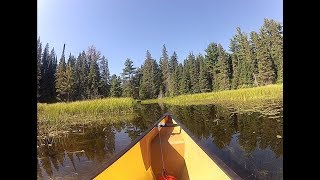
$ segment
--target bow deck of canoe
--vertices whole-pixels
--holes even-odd
[[[191,179],[200,179],[204,180],[208,179],[242,179],[217,157],[212,155],[208,155],[196,142],[192,134],[172,115],[167,113],[162,117],[151,127],[143,134],[101,168],[92,173],[89,178],[98,180],[103,179],[143,179],[148,180],[157,179],[162,176],[162,160],[159,133],[160,132],[162,150],[164,165],[167,174],[175,177],[180,180]]]

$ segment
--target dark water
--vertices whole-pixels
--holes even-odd
[[[208,152],[216,155],[238,174],[245,179],[283,179],[283,140],[276,135],[283,136],[282,119],[282,108],[278,109],[278,113],[267,116],[257,112],[240,114],[231,109],[227,109],[220,106],[211,105],[191,106],[171,106],[147,105],[139,105],[135,111],[137,117],[126,123],[109,124],[84,126],[74,126],[72,131],[64,136],[57,138],[52,142],[48,142],[41,140],[38,141],[38,179],[86,179],[88,174],[94,169],[100,166],[128,145],[136,138],[147,129],[166,112],[170,112],[194,134],[198,139],[198,141]]]

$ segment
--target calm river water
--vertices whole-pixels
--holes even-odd
[[[138,105],[135,109],[136,117],[129,122],[125,123],[92,125],[88,126],[76,126],[70,127],[72,130],[64,136],[55,139],[53,143],[48,145],[45,141],[38,141],[37,153],[38,159],[38,179],[86,179],[88,174],[94,169],[105,163],[112,157],[123,149],[148,128],[166,112],[170,112],[198,138],[198,141],[207,152],[215,154],[244,179],[283,179],[283,134],[283,128],[282,107],[277,106],[273,107],[275,113],[271,115],[265,115],[258,112],[239,113],[232,109],[228,109],[220,106],[212,105],[184,106],[162,106],[155,104],[153,105]]]

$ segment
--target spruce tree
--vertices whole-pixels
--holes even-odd
[[[109,96],[110,90],[110,74],[108,64],[108,60],[104,57],[106,56],[102,56],[100,63],[100,67],[101,81],[101,88],[100,92],[101,92],[100,94],[104,97],[105,97]]]
[[[40,67],[41,74],[41,78],[39,82],[40,85],[39,90],[39,102],[49,102],[50,98],[50,84],[49,80],[50,68],[49,49],[49,44],[47,43],[43,51],[43,52],[41,60],[41,69]]]
[[[40,36],[37,41],[37,99],[39,102],[40,94],[39,90],[40,88],[41,72],[41,59],[42,55],[41,57],[42,53],[42,43],[40,41]]]
[[[258,63],[258,71],[259,71],[257,79],[258,79],[259,85],[265,85],[274,83],[276,79],[276,74],[273,66],[272,59],[270,52],[268,49],[268,44],[267,46],[268,40],[268,39],[263,36],[260,35],[255,32],[252,33],[252,38],[254,45],[256,48],[256,56]]]
[[[183,72],[182,73],[181,83],[180,83],[181,85],[180,90],[181,94],[186,94],[191,93],[191,89],[190,72],[190,64],[188,60],[188,58],[184,60]]]
[[[46,73],[46,79],[48,87],[47,86],[48,92],[48,102],[56,102],[56,96],[55,81],[55,77],[57,66],[57,60],[56,55],[53,47],[49,55],[48,59],[49,63],[48,65],[48,69]]]
[[[125,66],[122,73],[123,83],[123,95],[121,96],[128,97],[133,97],[134,90],[133,81],[133,77],[135,73],[135,69],[137,69],[133,67],[133,61],[132,61],[128,58],[127,58],[124,64]]]
[[[142,77],[141,86],[139,91],[139,95],[141,99],[148,99],[157,98],[159,94],[160,88],[160,69],[157,63],[151,56],[150,52],[147,50],[146,54],[146,58],[142,69]]]
[[[171,86],[170,85],[170,74],[169,59],[165,45],[163,45],[162,54],[161,59],[160,57],[160,61],[161,77],[162,82],[161,84],[163,92],[166,97],[170,95]]]
[[[200,53],[197,57],[197,61],[199,62],[200,73],[199,71],[199,86],[200,92],[209,92],[211,91],[209,82],[210,76],[209,71],[208,73],[207,66],[205,64],[205,60],[203,56]]]
[[[217,48],[218,52],[218,60],[216,68],[216,71],[215,76],[216,74],[215,83],[215,90],[229,90],[231,86],[229,75],[228,58],[226,53],[220,44],[219,43]]]
[[[111,77],[110,92],[110,96],[113,97],[120,97],[122,93],[121,86],[121,81],[120,77],[116,77],[118,76],[114,74]]]
[[[169,96],[174,96],[178,94],[179,89],[178,82],[179,84],[178,77],[178,58],[176,53],[175,50],[170,58],[169,62],[170,76],[170,80],[169,84],[170,90]]]
[[[66,93],[66,89],[67,83],[66,85],[66,80],[65,76],[66,70],[65,53],[64,55],[65,49],[65,44],[64,44],[62,53],[58,66],[56,73],[56,83],[55,81],[57,95],[57,99],[60,101],[66,101],[67,99]]]
[[[199,63],[196,59],[192,52],[190,52],[187,59],[188,64],[189,68],[190,82],[190,93],[198,93],[200,92],[199,81]]]
[[[210,74],[209,85],[210,83],[210,89],[214,90],[214,83],[216,64],[218,60],[218,56],[217,45],[216,43],[210,43],[205,51],[206,52],[205,59],[205,65],[206,65],[208,70]]]
[[[283,35],[282,29],[282,25],[274,20],[264,19],[264,23],[262,27],[261,28],[261,34],[266,40],[269,47],[268,46],[268,51],[269,51],[271,55],[272,61],[276,74],[277,78],[277,82],[282,82],[283,80],[283,38],[282,33]]]
[[[76,99],[75,95],[77,86],[76,85],[76,78],[75,67],[76,59],[70,53],[66,67],[65,76],[66,85],[65,89],[66,95],[66,100],[69,101],[67,102],[76,100]]]
[[[87,86],[88,84],[87,90],[88,88],[87,94],[88,92],[88,97],[91,99],[99,98],[100,97],[99,95],[100,79],[99,67],[97,63],[100,58],[101,58],[101,54],[94,46],[90,46],[87,51],[87,55],[88,61],[90,65],[89,67],[88,82]]]

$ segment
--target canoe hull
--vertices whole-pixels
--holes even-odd
[[[97,180],[104,179],[143,179],[147,180],[158,179],[162,172],[162,162],[160,145],[159,130],[160,128],[161,145],[162,147],[164,163],[167,174],[172,175],[178,179],[186,180],[191,179],[211,179],[242,179],[223,163],[219,158],[207,155],[203,150],[196,142],[189,131],[171,114],[166,114],[158,120],[155,125],[138,138],[121,153],[110,162],[93,177]],[[162,127],[158,128],[158,124],[174,124],[178,126]]]

